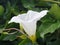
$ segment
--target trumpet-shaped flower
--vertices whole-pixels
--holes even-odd
[[[48,10],[44,10],[40,12],[36,12],[36,11],[29,10],[27,13],[21,14],[20,14],[17,16],[12,17],[12,19],[8,22],[10,23],[15,22],[16,23],[20,23],[23,27],[25,32],[27,33],[31,40],[35,40],[36,36],[36,24],[38,20],[39,20],[47,14]]]

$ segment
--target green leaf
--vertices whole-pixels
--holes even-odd
[[[4,16],[5,19],[9,20],[11,17],[11,5],[9,1],[8,1],[6,6],[6,10]]]
[[[53,17],[54,16],[55,19],[60,19],[60,8],[57,4],[53,4],[50,10],[50,15],[51,13]]]
[[[38,45],[36,42],[32,43],[29,39],[25,39],[21,41],[18,45]]]
[[[38,0],[38,4],[37,2],[36,5],[43,9],[44,8],[48,9],[49,7],[50,9],[51,3],[47,3],[50,1],[41,0]]]
[[[52,0],[40,0],[43,1],[54,1]]]
[[[16,37],[20,36],[20,33],[19,32],[7,33],[9,32],[2,32],[0,36],[0,40],[9,41],[7,40],[12,41],[16,39],[18,38]]]
[[[31,9],[35,6],[34,1],[35,0],[21,0],[24,7],[30,9]]]
[[[16,39],[17,39],[17,38],[20,34],[20,33],[16,31],[16,32],[11,33],[7,34],[7,36],[3,38],[3,40],[7,40],[12,41]]]
[[[47,42],[47,45],[60,45],[60,39],[57,40],[52,42]]]
[[[2,29],[0,29],[0,33],[1,33],[5,30]]]
[[[7,40],[12,41],[16,39],[16,35],[8,35],[2,40]]]
[[[32,43],[27,39],[23,40],[17,45],[32,45]]]
[[[0,14],[1,16],[4,12],[4,8],[1,4],[0,6]]]
[[[53,16],[49,14],[47,15],[43,18],[41,20],[42,23],[48,23],[55,22],[55,19],[51,17]]]
[[[8,35],[6,34],[1,34],[0,36],[0,40],[2,40]]]
[[[15,7],[11,7],[11,11],[14,15],[18,15],[20,12],[17,7],[16,5]]]
[[[39,32],[41,37],[44,38],[44,35],[48,33],[52,33],[57,29],[60,27],[60,22],[56,22],[54,23],[42,23],[40,27],[39,28]]]

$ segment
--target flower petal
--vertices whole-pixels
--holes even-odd
[[[17,16],[12,17],[10,21],[7,23],[13,23],[11,22],[20,23],[23,21],[24,21],[24,19],[26,15],[27,14],[20,14]]]
[[[40,12],[40,18],[44,17],[47,13],[48,11],[49,10],[44,10]]]
[[[44,10],[39,13],[37,13],[32,16],[30,17],[32,17],[31,20],[32,22],[33,20],[38,21],[39,20],[47,14],[48,10]]]
[[[13,23],[11,22],[20,23],[20,19],[16,16],[12,17],[10,21],[7,23]]]
[[[30,36],[37,34],[36,33],[36,22],[34,21],[32,22],[22,22],[22,25],[26,33]]]
[[[27,17],[25,17],[29,19],[27,20],[30,20],[34,18],[34,16],[38,14],[39,12],[34,11],[30,10],[27,12]]]
[[[25,12],[24,14],[20,14],[18,15],[19,19],[24,20],[22,21],[27,21],[26,17],[28,16]]]
[[[35,16],[36,21],[38,21],[39,20],[47,14],[48,10],[44,10],[42,11],[38,14]]]

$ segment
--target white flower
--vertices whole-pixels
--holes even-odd
[[[13,22],[22,24],[23,27],[25,32],[27,33],[29,37],[31,37],[35,36],[36,32],[36,24],[38,20],[39,20],[47,14],[48,10],[44,10],[40,12],[36,12],[36,11],[29,10],[28,12],[24,14],[20,14],[17,16],[12,17],[12,19],[8,22],[11,23]]]

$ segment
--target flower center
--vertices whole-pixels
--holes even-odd
[[[29,37],[30,39],[31,40],[33,41],[31,42],[35,42],[36,41],[36,37],[37,36],[33,35]]]

